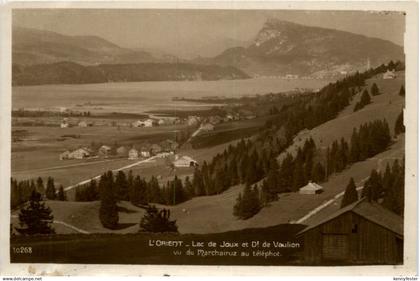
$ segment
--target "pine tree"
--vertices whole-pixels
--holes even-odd
[[[263,205],[266,205],[271,202],[278,200],[278,196],[277,193],[273,192],[269,186],[267,179],[264,179],[261,185],[261,187],[260,200]]]
[[[243,190],[243,192],[238,195],[237,201],[234,207],[233,214],[237,217],[244,220],[249,218],[253,216],[258,213],[261,208],[261,204],[259,195],[257,187],[251,188],[250,184],[246,184]]]
[[[372,96],[376,96],[381,94],[380,93],[377,85],[375,84],[377,83],[373,83],[373,85],[371,87],[371,91],[370,91]]]
[[[402,133],[405,133],[405,129],[403,117],[403,111],[401,111],[397,118],[395,123],[394,130],[395,136],[396,136]]]
[[[365,182],[364,188],[362,192],[362,197],[366,197],[367,198],[369,202],[374,201],[378,201],[378,199],[382,197],[383,189],[381,176],[374,168],[371,172],[369,179]]]
[[[284,192],[281,188],[279,167],[276,158],[271,158],[273,159],[270,159],[269,169],[266,180],[266,184],[267,192],[271,194],[275,194],[277,193]]]
[[[400,89],[399,94],[401,96],[405,96],[405,88],[403,84]]]
[[[49,177],[48,177],[47,181],[47,185],[45,193],[47,199],[52,200],[56,199],[56,191],[53,178]]]
[[[193,181],[192,186],[193,184],[194,192],[195,196],[200,196],[205,195],[205,189],[202,174],[199,168],[195,168],[193,176]]]
[[[386,167],[382,180],[382,184],[385,194],[386,194],[388,190],[390,190],[391,187],[393,182],[393,175],[391,173],[391,169],[389,165],[389,163],[387,163]]]
[[[312,174],[312,178],[311,180],[317,183],[321,183],[325,181],[325,170],[321,163],[318,162],[313,168]]]
[[[115,178],[115,190],[117,194],[118,198],[118,200],[128,200],[129,194],[129,188],[127,178],[124,172],[119,170]]]
[[[45,195],[45,189],[42,178],[40,177],[38,177],[36,183],[36,191],[41,194],[41,197],[44,193]]]
[[[390,210],[401,216],[404,216],[404,191],[405,187],[404,176],[404,164],[402,168],[396,159],[393,164],[391,173],[392,181],[391,185],[386,191],[384,198],[383,205]]]
[[[29,201],[29,205],[21,209],[19,216],[20,228],[15,228],[19,233],[23,235],[49,234],[54,234],[55,232],[51,225],[53,222],[53,217],[52,212],[50,208],[45,206],[44,202],[42,201],[42,197],[40,193],[33,191]]]
[[[341,208],[345,207],[357,201],[358,201],[358,194],[357,192],[355,183],[353,178],[350,178],[350,180],[346,188],[341,204]]]
[[[57,199],[61,201],[65,201],[67,200],[66,195],[64,191],[64,189],[62,185],[60,185],[57,197],[59,198]]]
[[[362,94],[360,101],[355,105],[354,112],[355,112],[363,108],[367,105],[371,103],[371,99],[369,94],[367,90],[365,89]]]
[[[186,176],[184,183],[184,189],[186,193],[188,198],[190,198],[194,197],[194,189],[189,177],[190,176]]]
[[[364,90],[362,94],[361,99],[360,101],[363,106],[367,105],[371,103],[371,98],[368,92],[366,91],[368,90]]]
[[[118,224],[119,219],[117,203],[116,199],[116,195],[113,189],[113,178],[112,171],[110,174],[109,172],[104,174],[101,178],[99,183],[100,195],[101,205],[100,203],[99,217],[102,225],[107,228],[114,229]]]
[[[173,221],[170,220],[170,210],[165,209],[159,210],[153,205],[148,205],[147,210],[146,208],[146,213],[143,217],[140,222],[140,232],[152,232],[156,233],[173,232],[178,232],[178,228],[175,220]]]
[[[292,190],[294,191],[298,191],[305,183],[304,172],[302,160],[296,159],[294,164],[293,179]]]

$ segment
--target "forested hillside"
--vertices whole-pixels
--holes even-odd
[[[92,66],[86,66],[71,62],[60,62],[59,63],[32,65],[27,66],[14,64],[12,70],[12,82],[13,86],[24,85],[63,84],[78,84],[95,83],[118,82],[157,81],[201,80],[238,79],[250,78],[245,73],[231,66],[204,65],[197,65],[185,63],[150,63],[128,64],[104,64]]]

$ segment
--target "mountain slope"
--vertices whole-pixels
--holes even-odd
[[[122,48],[117,45],[97,36],[69,36],[49,31],[44,31],[35,29],[18,27],[13,27],[12,38],[12,60],[14,64],[23,64],[23,65],[52,63],[63,61],[70,61],[81,64],[116,63],[132,63],[155,62],[161,62],[162,60],[156,58],[149,53],[141,50],[133,50]]]
[[[345,71],[346,72],[365,69],[369,58],[372,67],[391,60],[404,60],[403,48],[388,41],[336,30],[302,25],[276,19],[270,19],[264,25],[257,35],[253,43],[246,47],[229,48],[216,57],[208,59],[201,59],[200,63],[217,63],[223,65],[233,65],[252,75],[277,75],[294,74],[305,75],[316,74],[324,76],[329,76]]]
[[[26,66],[22,65],[13,65],[12,72],[12,83],[14,86],[23,85],[65,84],[80,84],[95,83],[118,82],[157,81],[205,80],[234,79],[244,79],[249,77],[245,73],[231,66],[205,65],[199,65],[184,63],[148,63],[126,64],[103,64],[86,66],[71,62],[60,62],[49,64],[39,64]]]

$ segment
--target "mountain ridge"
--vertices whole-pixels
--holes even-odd
[[[256,36],[252,43],[246,47],[239,47],[227,49],[215,57],[198,60],[195,62],[202,63],[228,65],[232,65],[243,70],[252,76],[267,75],[284,75],[288,74],[307,75],[333,76],[342,73],[352,72],[366,69],[368,59],[373,67],[392,60],[404,60],[404,52],[402,47],[386,40],[366,36],[345,31],[304,25],[276,19],[268,19]]]

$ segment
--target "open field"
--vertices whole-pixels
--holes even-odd
[[[198,135],[192,140],[192,144],[194,148],[205,148],[210,147],[243,138],[246,138],[256,134],[259,130],[272,116],[263,116],[254,119],[248,120],[237,121],[218,124],[213,131],[205,132]]]
[[[164,206],[171,210],[171,218],[176,219],[180,233],[215,233],[254,227],[266,227],[291,222],[299,219],[315,208],[344,190],[350,178],[354,178],[356,182],[360,182],[368,177],[372,169],[384,169],[387,162],[392,162],[396,159],[401,159],[404,154],[404,137],[400,137],[388,150],[362,162],[356,163],[339,174],[332,175],[328,181],[322,184],[326,191],[318,195],[304,195],[297,193],[290,193],[282,194],[278,200],[265,207],[255,216],[247,220],[238,220],[233,215],[233,207],[243,186],[235,186],[218,195],[197,197],[175,206]],[[53,210],[54,218],[70,224],[92,233],[132,233],[138,231],[138,224],[145,211],[126,202],[121,202],[120,222],[124,227],[118,230],[109,230],[102,227],[98,217],[99,202],[70,202],[48,201],[47,205]],[[72,230],[62,229],[57,233],[72,233]]]
[[[53,210],[54,220],[64,222],[90,233],[99,233],[110,232],[102,226],[99,220],[99,211],[100,203],[99,201],[93,202],[47,201],[47,205]],[[118,229],[111,232],[116,233],[133,233],[139,230],[138,224],[141,218],[145,213],[144,209],[136,207],[127,202],[120,202],[119,205],[120,209],[119,216],[120,217]],[[69,228],[62,227],[55,224],[54,227],[57,233],[74,233],[75,231]],[[17,227],[18,220],[17,218],[12,218],[12,223]],[[17,215],[19,211],[14,211],[11,215]]]
[[[57,127],[16,127],[20,130],[24,130],[28,132],[25,140],[18,142],[12,143],[12,177],[20,180],[41,177],[45,180],[49,175],[54,178],[57,185],[61,184],[65,187],[99,175],[108,170],[116,169],[136,162],[136,160],[129,160],[125,158],[108,158],[59,160],[59,154],[66,150],[89,145],[93,142],[111,145],[117,143],[128,147],[132,145],[141,146],[144,142],[157,143],[169,138],[173,139],[176,132],[187,128],[186,124],[146,128],[110,127],[88,127],[84,128],[76,127],[62,129]],[[164,159],[157,159],[149,163],[144,163],[131,169],[135,175],[139,174],[143,177],[160,176],[163,183],[175,174],[169,167],[168,160]],[[203,149],[181,148],[177,154],[191,156],[201,164],[204,160],[209,161],[216,154],[222,152],[230,142]],[[245,120],[234,122],[230,124],[219,124],[216,128],[220,126],[222,131],[228,128],[245,128],[263,122],[265,118],[255,120]],[[181,177],[193,174],[193,168],[178,168],[175,173]],[[75,137],[61,137],[65,135]]]

